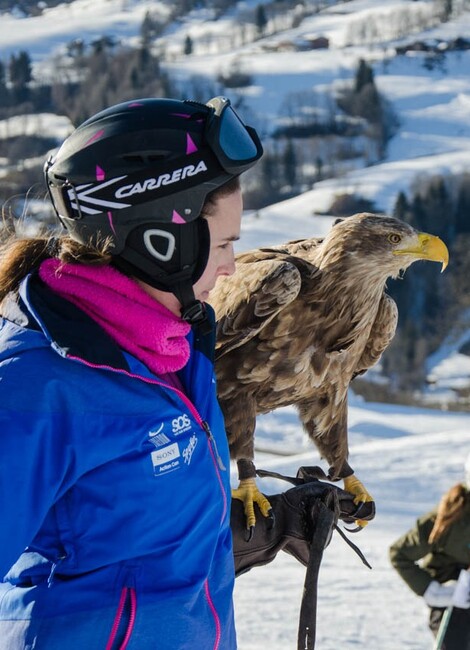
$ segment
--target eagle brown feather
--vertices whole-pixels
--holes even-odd
[[[396,303],[384,292],[388,277],[395,277],[417,259],[438,259],[445,264],[444,244],[439,240],[439,254],[423,252],[425,238],[438,239],[418,232],[407,224],[391,217],[362,213],[337,222],[325,237],[299,240],[280,246],[255,250],[238,255],[236,259],[237,270],[233,276],[219,278],[210,300],[216,311],[217,321],[216,368],[219,400],[224,414],[232,459],[253,460],[256,416],[286,405],[296,405],[304,428],[330,466],[330,475],[336,478],[348,475],[347,397],[350,381],[376,363],[393,338],[397,323]]]

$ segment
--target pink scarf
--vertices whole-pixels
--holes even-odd
[[[89,266],[77,264],[65,264],[56,259],[47,259],[40,265],[39,274],[44,283],[55,292],[80,308],[99,324],[123,349],[132,354],[146,365],[155,374],[173,373],[184,367],[189,358],[189,344],[186,337],[190,330],[190,325],[179,318],[144,291],[139,284],[109,266]]]

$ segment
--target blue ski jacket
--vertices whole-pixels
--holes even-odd
[[[231,650],[236,648],[232,599],[234,574],[229,512],[230,494],[228,447],[216,394],[212,360],[213,334],[190,333],[191,356],[187,365],[178,374],[183,390],[162,381],[133,356],[122,351],[99,325],[71,303],[51,292],[34,273],[22,283],[19,294],[6,301],[0,323],[0,574],[0,649],[79,650],[151,649],[156,650]]]

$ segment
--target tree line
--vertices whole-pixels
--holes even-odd
[[[398,334],[382,358],[384,374],[391,378],[392,391],[418,390],[426,384],[426,360],[451,332],[458,336],[458,324],[462,314],[470,308],[470,186],[470,174],[464,174],[447,177],[437,175],[424,182],[407,197],[403,191],[398,194],[392,214],[419,230],[439,236],[447,245],[450,255],[449,267],[442,276],[438,264],[414,264],[407,271],[403,282],[398,280],[390,282],[388,290],[397,303],[399,311]]]

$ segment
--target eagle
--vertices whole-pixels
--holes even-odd
[[[209,298],[217,318],[215,365],[218,397],[225,420],[231,458],[237,462],[240,484],[231,494],[244,502],[248,530],[252,532],[256,521],[253,504],[257,503],[264,517],[270,514],[270,503],[257,489],[254,459],[254,436],[257,416],[288,405],[295,405],[304,429],[329,465],[328,480],[344,480],[344,488],[353,494],[360,513],[362,504],[370,502],[369,517],[355,519],[359,529],[373,516],[374,506],[372,498],[349,464],[347,415],[348,409],[348,389],[352,380],[377,363],[395,335],[398,316],[397,304],[385,291],[387,278],[397,278],[416,260],[440,261],[443,271],[448,263],[449,254],[445,245],[438,237],[415,230],[411,225],[387,215],[360,213],[336,221],[324,238],[312,238],[290,241],[282,245],[249,251],[236,255],[236,272],[231,276],[220,276]]]

